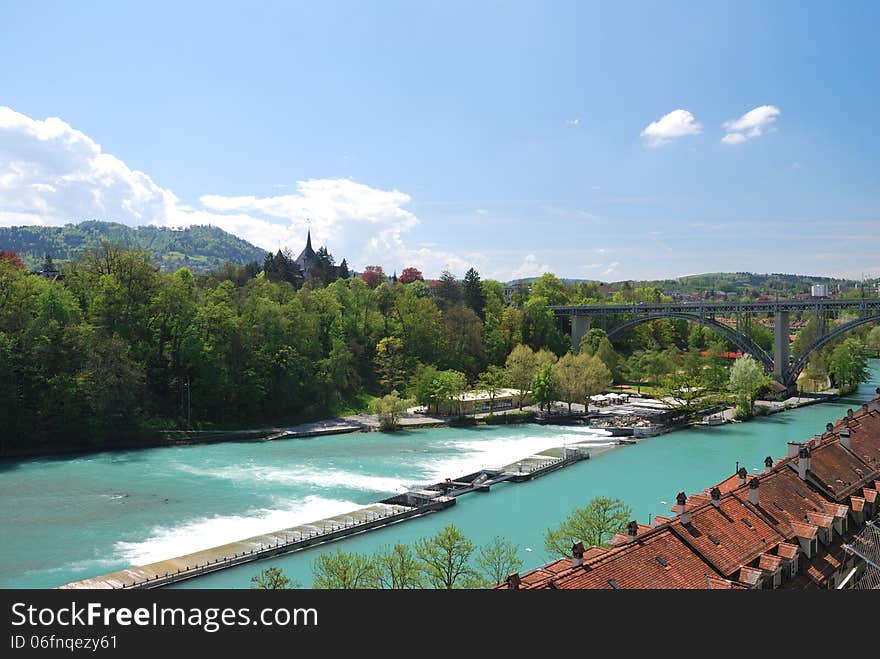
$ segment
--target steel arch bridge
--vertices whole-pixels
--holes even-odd
[[[589,330],[593,319],[599,318],[611,339],[640,324],[667,318],[680,319],[708,327],[763,364],[779,383],[787,387],[792,387],[813,353],[831,341],[859,326],[873,322],[880,323],[880,298],[864,298],[848,300],[833,300],[821,298],[804,301],[783,300],[762,302],[706,303],[659,303],[643,304],[554,306],[550,308],[557,317],[570,317],[572,344],[576,348]],[[791,313],[814,314],[818,321],[818,337],[797,360],[790,359],[789,320]],[[752,315],[774,315],[774,349],[772,355],[758,345],[740,328],[745,326]],[[827,332],[828,321],[843,311],[856,312],[859,317]],[[736,316],[736,328],[719,321],[716,316]],[[613,317],[613,324],[609,326],[608,319]]]

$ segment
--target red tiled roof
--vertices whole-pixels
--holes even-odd
[[[713,576],[707,576],[706,579],[708,589],[744,589],[745,587],[741,584],[737,582]]]
[[[818,529],[816,526],[793,520],[790,522],[796,537],[811,540],[817,537]]]
[[[844,500],[847,496],[861,487],[867,480],[875,475],[877,469],[867,465],[853,455],[840,445],[839,440],[824,442],[811,450],[810,463],[810,473],[818,480],[820,485],[831,492],[836,500]],[[796,457],[795,464],[800,459]]]
[[[856,415],[849,421],[850,433],[851,451],[876,471],[880,466],[880,444],[877,440],[880,435],[880,413],[874,411],[864,412],[860,415]]]
[[[762,570],[746,566],[745,566],[739,570],[739,581],[754,586],[759,582],[763,575]]]
[[[809,560],[805,567],[805,574],[820,586],[840,568],[842,561],[834,554],[843,552],[832,552],[822,547],[815,557]]]
[[[740,477],[736,474],[733,475],[724,480],[716,485],[723,495],[733,491],[740,487]],[[713,488],[709,488],[710,491]],[[746,482],[747,485],[748,478]]]
[[[710,566],[671,533],[669,528],[664,527],[645,534],[634,541],[608,551],[603,555],[555,578],[555,587],[562,589],[613,589],[612,579],[620,589],[701,589],[707,587],[706,576],[717,576]]]
[[[684,526],[678,519],[670,527],[676,534],[716,568],[722,575],[730,577],[741,567],[749,563],[762,553],[771,549],[784,540],[783,536],[778,532],[760,516],[736,497],[728,495],[721,499],[720,509],[710,504],[694,511],[690,523]]]
[[[863,490],[864,498],[867,502],[872,503],[875,501],[878,493],[877,490],[866,487]]]
[[[807,517],[809,522],[817,526],[831,529],[834,520],[833,516],[825,514],[813,512],[808,512]]]
[[[864,508],[865,503],[865,499],[860,497],[855,496],[851,496],[850,499],[852,510],[855,512],[861,512]]]
[[[761,555],[758,566],[763,570],[774,571],[780,568],[782,564],[782,558],[776,555],[768,554],[765,553]]]
[[[798,546],[790,543],[782,542],[777,547],[777,555],[785,559],[790,560],[794,558],[798,555],[800,550]]]
[[[790,525],[790,521],[805,521],[808,512],[823,512],[836,504],[809,488],[792,469],[786,466],[781,466],[759,477],[758,500],[758,507],[763,517],[788,539],[793,538],[795,534]],[[733,491],[742,500],[746,500],[750,490],[748,485]]]
[[[630,540],[630,536],[626,533],[618,532],[612,538],[609,543],[613,547],[626,543]],[[641,524],[638,524],[637,536],[650,530],[654,527]]]
[[[602,547],[594,546],[586,548],[583,558],[584,561],[588,561],[606,553],[608,549]]]

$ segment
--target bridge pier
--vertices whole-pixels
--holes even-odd
[[[571,318],[571,328],[572,350],[576,354],[579,350],[581,341],[585,335],[590,331],[590,316],[574,315]]]
[[[775,313],[774,332],[774,350],[773,359],[774,367],[773,371],[774,379],[781,384],[787,385],[786,379],[788,373],[790,356],[789,319],[790,315],[788,311],[778,311]]]

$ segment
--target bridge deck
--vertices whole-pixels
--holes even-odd
[[[787,300],[751,302],[732,302],[652,303],[595,305],[566,305],[549,307],[557,315],[563,316],[580,315],[646,315],[673,313],[687,313],[697,315],[707,315],[731,313],[761,314],[766,313],[817,311],[833,312],[843,310],[869,311],[880,312],[880,298],[859,298],[847,300],[817,299],[813,300]]]

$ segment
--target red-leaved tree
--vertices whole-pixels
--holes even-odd
[[[407,267],[402,272],[398,279],[398,281],[404,284],[408,284],[417,280],[424,281],[424,279],[421,271],[413,267]]]
[[[26,268],[25,264],[19,255],[15,252],[11,252],[0,251],[0,259],[11,264],[15,268],[22,270]]]
[[[364,271],[361,275],[361,277],[368,287],[372,289],[376,288],[381,283],[385,280],[385,276],[381,266],[366,266]]]

